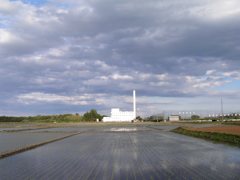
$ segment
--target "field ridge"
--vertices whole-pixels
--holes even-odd
[[[233,145],[238,146],[240,146],[240,135],[234,134],[223,133],[217,132],[207,132],[203,131],[189,130],[184,127],[179,127],[170,131],[172,132],[189,136],[200,138],[217,142]]]
[[[24,147],[9,151],[1,153],[0,155],[0,159],[16,154],[22,152],[32,149],[33,149],[40,146],[50,143],[63,139],[79,134],[84,133],[82,132],[77,132],[79,133],[72,134],[58,138],[51,140],[35,144],[32,144]]]

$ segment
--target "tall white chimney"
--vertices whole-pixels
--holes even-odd
[[[136,116],[136,94],[134,89],[133,91],[133,117],[135,120]]]

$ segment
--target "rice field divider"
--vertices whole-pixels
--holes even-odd
[[[186,129],[183,127],[179,127],[171,131],[171,132],[177,133],[185,135],[190,136],[197,138],[203,139],[211,141],[216,142],[233,145],[236,146],[240,146],[240,135],[234,134],[223,133],[217,132],[212,132],[194,131]]]
[[[35,144],[29,145],[24,147],[9,151],[5,152],[0,154],[0,159],[10,156],[14,154],[20,153],[28,150],[33,149],[40,146],[50,143],[63,139],[79,134],[83,133],[84,132],[79,132],[77,133],[76,133],[62,137],[48,141],[43,142]]]

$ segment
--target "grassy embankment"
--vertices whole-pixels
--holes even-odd
[[[227,121],[225,122],[221,123],[224,125],[240,125],[240,121]]]
[[[193,131],[185,129],[181,127],[179,127],[170,131],[173,132],[181,134],[195,137],[204,139],[209,140],[216,142],[229,144],[237,146],[240,146],[240,135],[229,134],[225,133],[211,132]]]

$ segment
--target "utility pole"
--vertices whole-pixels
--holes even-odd
[[[221,108],[222,118],[222,122],[223,120],[223,107],[222,98],[221,101]]]
[[[136,119],[136,93],[134,89],[133,92],[133,115],[134,117],[132,118]]]

